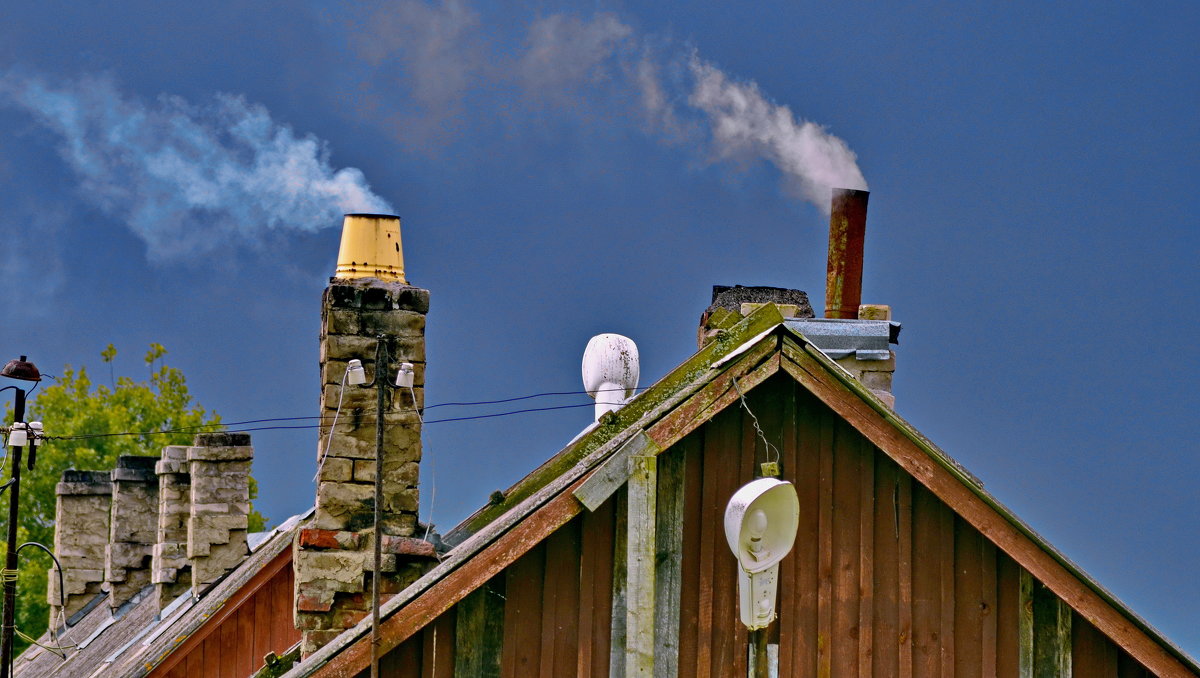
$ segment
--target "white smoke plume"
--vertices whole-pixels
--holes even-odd
[[[392,212],[390,204],[372,192],[361,171],[353,168],[333,169],[326,144],[311,135],[297,135],[289,126],[273,121],[265,107],[249,103],[240,96],[222,94],[200,107],[173,96],[161,96],[151,104],[122,96],[110,78],[92,77],[50,85],[43,78],[0,73],[0,104],[23,109],[60,138],[60,154],[80,179],[82,197],[121,221],[145,241],[150,259],[162,260],[208,252],[234,239],[239,244],[259,241],[267,232],[289,229],[312,231],[338,224],[345,212]]]
[[[601,67],[631,34],[633,30],[610,13],[599,13],[588,21],[572,15],[554,14],[536,20],[529,27],[525,53],[521,56],[518,72],[527,90],[543,93],[571,88],[604,79],[608,76]]]
[[[733,81],[721,70],[693,56],[689,65],[696,82],[688,100],[690,105],[703,112],[711,123],[711,135],[715,152],[721,157],[739,159],[760,157],[770,161],[783,173],[791,187],[812,203],[828,211],[830,203],[830,188],[867,189],[867,184],[857,164],[856,155],[843,140],[827,132],[824,127],[809,121],[797,121],[788,107],[770,102],[754,82],[742,83]]]
[[[495,94],[491,111],[505,111],[505,120],[520,120],[512,111],[525,111],[527,124],[542,124],[542,110],[548,106],[589,126],[609,121],[633,121],[665,143],[695,149],[707,159],[741,164],[765,159],[779,170],[788,191],[828,211],[831,188],[866,189],[867,185],[851,148],[820,124],[798,118],[788,106],[773,102],[753,81],[740,81],[668,39],[641,33],[614,14],[602,11],[587,16],[569,12],[538,15],[524,24],[521,44],[489,43],[477,29],[489,21],[461,0],[402,0],[373,8],[360,30],[375,52],[362,55],[376,69],[389,63],[400,66],[413,84],[412,98],[424,104],[431,122],[404,124],[396,138],[418,148],[423,141],[447,142],[446,138],[412,140],[432,129],[444,130],[446,121],[462,118],[457,106],[471,91]],[[426,60],[376,47],[393,42],[377,36],[380,26],[389,34],[405,37],[395,43]],[[431,104],[426,82],[445,83],[446,93]],[[488,129],[482,115],[475,125],[462,125],[461,134]]]

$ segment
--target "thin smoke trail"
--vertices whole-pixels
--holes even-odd
[[[851,147],[823,126],[794,114],[790,107],[773,101],[755,82],[738,79],[674,41],[636,30],[611,12],[600,11],[587,16],[571,12],[542,14],[525,23],[516,43],[505,44],[495,33],[484,34],[482,11],[463,0],[399,0],[363,9],[353,43],[363,45],[361,57],[376,68],[388,63],[404,76],[386,86],[387,92],[402,92],[422,105],[413,115],[429,122],[399,127],[396,139],[415,148],[446,141],[440,121],[461,119],[466,100],[479,102],[481,93],[493,93],[492,108],[505,111],[510,121],[523,113],[529,121],[542,121],[541,113],[551,108],[591,126],[615,120],[640,122],[644,131],[667,144],[696,150],[706,161],[744,165],[758,159],[772,164],[780,173],[787,191],[828,211],[831,188],[868,188]],[[430,93],[427,82],[451,83]],[[405,108],[404,98],[392,98],[395,107]],[[487,125],[481,118],[473,129]],[[437,127],[440,137],[427,132]]]
[[[58,138],[60,154],[79,179],[81,197],[122,222],[146,242],[149,257],[161,260],[206,253],[226,241],[255,242],[271,231],[293,229],[311,231],[336,224],[345,212],[392,212],[391,206],[371,190],[360,170],[331,166],[327,144],[311,135],[303,135],[272,119],[266,108],[237,95],[219,94],[202,106],[166,94],[151,102],[124,96],[109,77],[88,77],[50,83],[44,78],[11,72],[0,72],[0,105],[22,109]]]

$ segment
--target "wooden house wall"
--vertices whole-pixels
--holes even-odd
[[[150,674],[151,678],[245,678],[262,666],[264,656],[271,652],[282,654],[298,642],[301,634],[294,626],[292,613],[293,573],[290,548],[262,569],[264,577],[261,582],[252,579],[244,590],[246,595],[237,594],[202,627]]]
[[[701,678],[747,676],[747,632],[738,620],[736,564],[723,533],[723,510],[734,490],[755,477],[756,467],[768,457],[762,436],[777,449],[784,477],[796,485],[802,507],[795,548],[781,565],[777,622],[771,626],[770,643],[778,645],[779,677],[841,676],[926,678],[1021,677],[1022,568],[796,382],[780,375],[746,395],[763,434],[760,438],[752,418],[735,403],[658,457],[660,468],[682,466],[682,484],[658,483],[659,507],[673,502],[662,493],[681,486],[683,509],[678,596],[678,675]],[[453,676],[500,676],[506,678],[609,675],[611,645],[623,633],[622,616],[611,611],[621,608],[624,491],[613,496],[595,513],[584,512],[384,658],[393,675],[414,678]],[[1072,615],[1071,654],[1075,676],[1137,678],[1149,674],[1085,620]],[[466,622],[468,606],[472,618],[493,607],[491,636]]]
[[[608,677],[609,670],[616,502],[611,499],[595,512],[576,517],[510,565],[504,571],[381,658],[381,673],[398,678],[446,678],[456,676],[511,678]],[[362,671],[360,677],[369,676],[369,671]]]

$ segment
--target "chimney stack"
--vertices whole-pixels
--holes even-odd
[[[105,559],[110,529],[110,508],[113,490],[110,472],[72,470],[64,471],[56,488],[57,499],[55,521],[54,551],[63,569],[63,604],[60,608],[59,579],[52,565],[48,578],[48,602],[52,608],[51,623],[59,623],[68,620],[100,594],[105,580]]]
[[[156,594],[160,610],[189,588],[191,583],[191,566],[187,557],[188,525],[190,514],[190,466],[187,458],[188,446],[168,446],[163,448],[161,457],[154,468],[158,478],[158,508],[156,542],[153,551],[152,576],[151,581],[156,587]]]
[[[421,575],[434,553],[432,545],[413,536],[417,526],[419,460],[421,456],[421,423],[417,412],[424,400],[425,350],[424,330],[430,292],[407,284],[404,274],[399,219],[393,215],[346,215],[336,273],[323,295],[320,333],[321,427],[317,450],[317,499],[314,520],[297,535],[295,555],[295,623],[303,632],[302,653],[305,657],[368,614],[373,564],[376,431],[378,391],[373,380],[369,386],[352,384],[346,377],[350,359],[361,361],[368,379],[384,382],[383,498],[381,527],[383,552],[381,593],[393,594]],[[415,371],[413,389],[393,386],[401,363],[411,363]],[[386,364],[376,365],[376,351],[382,341]]]
[[[864,190],[834,188],[832,198],[827,273],[825,318],[858,319],[862,295],[862,281],[866,215],[869,193]]]
[[[248,554],[247,537],[249,507],[249,482],[253,453],[249,433],[199,433],[187,451],[188,470],[190,483],[189,512],[187,527],[187,554],[191,567],[192,589],[199,594],[242,562]]]
[[[158,480],[154,471],[156,459],[152,457],[126,455],[118,457],[116,466],[111,472],[112,493],[109,542],[106,548],[105,577],[109,592],[109,605],[115,610],[128,601],[150,583],[152,555],[156,541],[158,506]]]

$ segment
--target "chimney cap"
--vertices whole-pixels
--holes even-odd
[[[399,215],[379,213],[347,213],[343,217],[377,218],[375,219],[400,219]]]
[[[356,213],[344,215],[343,225],[334,279],[347,279],[374,278],[390,282],[406,283],[401,241],[400,218],[394,215]]]

